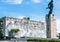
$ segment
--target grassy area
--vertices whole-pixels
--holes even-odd
[[[27,41],[31,41],[38,42],[60,42],[60,40],[56,39],[50,39],[38,38],[28,38]]]

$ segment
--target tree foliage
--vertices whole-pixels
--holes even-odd
[[[60,33],[58,33],[57,37],[60,39]]]
[[[12,34],[13,33],[16,33],[20,31],[19,29],[11,29]]]
[[[3,26],[3,18],[0,18],[0,38],[1,40],[3,36],[2,32]]]
[[[24,19],[29,20],[30,20],[30,17],[24,17]]]

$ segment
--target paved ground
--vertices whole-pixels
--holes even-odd
[[[15,39],[7,40],[0,41],[1,42],[27,42],[25,38],[20,38],[18,39],[19,38]]]
[[[28,42],[26,41],[0,41],[1,42]]]

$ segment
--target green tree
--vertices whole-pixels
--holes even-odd
[[[15,37],[15,34],[21,30],[18,29],[11,29],[10,33],[11,32],[10,36],[11,34],[11,37]]]
[[[60,33],[58,33],[57,37],[60,39]]]
[[[0,18],[0,39],[4,38],[3,37],[2,31],[3,27],[3,18]]]
[[[24,19],[29,20],[30,20],[30,17],[24,17]]]
[[[16,33],[20,31],[19,29],[11,29],[12,34],[13,33]]]
[[[30,20],[30,17],[27,17],[27,20]]]

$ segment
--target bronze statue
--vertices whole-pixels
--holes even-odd
[[[48,5],[49,10],[49,14],[52,14],[53,8],[53,0],[51,0],[49,4]]]

